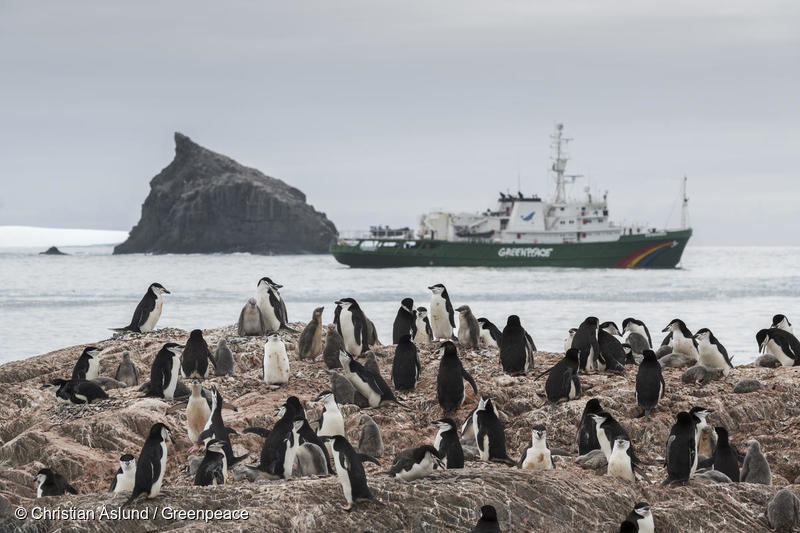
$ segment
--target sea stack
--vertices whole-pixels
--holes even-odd
[[[61,251],[55,246],[51,246],[50,248],[45,251],[39,253],[39,255],[70,255]]]
[[[298,189],[194,143],[188,136],[175,132],[175,159],[150,181],[151,190],[143,205],[141,218],[125,242],[115,247],[114,253],[222,253],[245,252],[260,254],[325,253],[338,234],[333,223],[307,203],[305,195]]]

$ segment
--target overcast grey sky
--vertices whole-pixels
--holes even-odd
[[[1,2],[0,11],[0,223],[127,230],[137,222],[150,179],[173,159],[173,131],[181,131],[197,142],[298,187],[343,230],[366,228],[369,224],[416,225],[419,214],[430,209],[477,210],[490,206],[500,189],[516,190],[518,173],[524,190],[551,195],[548,136],[556,122],[565,122],[573,156],[568,171],[587,175],[595,191],[609,190],[613,219],[664,225],[678,195],[681,175],[687,173],[696,244],[800,244],[800,3],[796,1],[489,1],[139,2],[75,1],[67,2]],[[676,206],[671,226],[679,222]]]

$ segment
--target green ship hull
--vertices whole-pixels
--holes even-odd
[[[606,242],[545,244],[525,244],[482,242],[456,242],[436,240],[380,239],[373,238],[353,239],[342,239],[331,246],[331,253],[338,262],[352,267],[371,268],[435,266],[516,267],[629,268],[674,268],[678,265],[685,247],[692,234],[692,229],[620,236],[618,241]]]

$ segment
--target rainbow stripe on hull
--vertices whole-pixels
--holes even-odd
[[[672,247],[677,246],[677,241],[671,240],[663,242],[656,243],[638,250],[619,261],[616,265],[617,267],[628,268],[646,267],[656,259],[660,255]]]

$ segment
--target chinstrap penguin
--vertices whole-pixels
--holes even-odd
[[[129,331],[143,333],[151,332],[155,328],[156,324],[159,319],[162,312],[163,302],[163,294],[170,294],[170,292],[159,283],[152,283],[137,306],[133,314],[131,321],[129,325],[121,328],[111,328],[115,331]]]
[[[162,423],[156,423],[151,428],[140,453],[137,461],[134,487],[131,495],[124,505],[128,505],[143,493],[147,498],[153,498],[160,494],[165,473],[167,460],[167,442],[175,443],[168,427]]]
[[[429,343],[433,341],[433,334],[427,310],[425,307],[418,307],[416,310],[416,333],[414,337],[414,343]]]
[[[212,439],[206,443],[205,455],[199,466],[195,477],[194,484],[198,486],[221,485],[225,484],[227,477],[227,462],[222,442],[216,439]]]
[[[171,401],[174,397],[176,388],[178,383],[181,363],[180,358],[183,346],[172,342],[164,344],[154,359],[151,369],[151,378],[149,387],[148,396],[161,397]]]
[[[434,446],[447,469],[455,469],[464,467],[464,460],[463,449],[458,434],[458,430],[455,421],[451,418],[446,417],[432,422],[438,429],[434,441]]]
[[[138,372],[136,367],[131,360],[130,353],[131,352],[125,351],[122,354],[122,360],[118,366],[115,375],[115,379],[125,383],[130,387],[139,385]]]
[[[367,318],[354,298],[343,298],[335,302],[336,306],[334,314],[334,323],[336,324],[337,330],[343,341],[345,351],[354,357],[358,357],[369,349]]]
[[[400,308],[398,310],[394,320],[393,327],[392,344],[398,344],[403,336],[411,335],[412,340],[416,335],[417,331],[416,316],[413,299],[409,298],[405,298],[401,302]]]
[[[728,375],[733,366],[725,348],[708,328],[702,328],[695,333],[695,340],[697,341],[698,363],[709,368],[722,369],[724,375]]]
[[[102,350],[99,348],[93,346],[89,346],[84,349],[74,367],[71,379],[74,380],[92,380],[98,376],[99,366],[99,357]]]
[[[69,482],[67,478],[59,474],[48,468],[44,468],[39,470],[36,476],[34,476],[34,480],[37,484],[37,498],[49,496],[61,496],[68,492],[78,495],[78,491]]]
[[[495,410],[491,398],[482,397],[473,415],[473,429],[479,453],[482,460],[503,462],[512,466],[517,463],[507,456],[506,447],[505,431]]]
[[[203,337],[202,330],[196,329],[191,331],[190,335],[186,342],[182,351],[181,362],[182,375],[187,378],[204,379],[208,371],[209,360],[214,364],[213,358],[207,343]]]
[[[266,335],[267,331],[267,324],[265,319],[257,302],[256,298],[251,297],[244,305],[240,313],[237,324],[237,336],[259,336]]]
[[[461,346],[468,348],[477,349],[479,344],[480,334],[480,326],[468,305],[462,305],[454,310],[459,313],[458,341]]]
[[[477,386],[474,380],[464,367],[458,355],[457,347],[450,341],[446,341],[440,346],[439,353],[441,357],[437,377],[437,401],[446,415],[455,411],[463,404],[465,397],[464,379],[468,382],[477,396],[478,392]]]
[[[390,476],[399,478],[404,481],[414,481],[421,478],[426,477],[432,473],[435,468],[444,468],[437,450],[432,445],[425,445],[411,449],[403,450],[396,455],[394,463],[388,472]]]
[[[297,350],[299,359],[315,359],[323,352],[322,337],[322,328],[323,330],[322,316],[325,307],[318,307],[313,311],[311,319],[303,330],[298,340]]]
[[[396,391],[409,391],[414,389],[421,373],[421,365],[419,360],[417,348],[413,342],[410,334],[406,333],[401,336],[397,343],[394,356],[391,375],[393,384]]]
[[[278,333],[272,333],[268,337],[264,347],[263,368],[263,380],[268,385],[280,385],[288,382],[290,375],[289,361],[285,345]]]
[[[429,314],[434,340],[450,340],[453,336],[453,331],[456,326],[454,316],[454,310],[447,290],[443,284],[437,284],[427,287],[432,293]]]
[[[125,454],[120,457],[119,467],[116,472],[109,489],[109,492],[116,493],[125,493],[132,492],[135,483],[136,465],[135,457],[130,454]]]
[[[651,411],[664,396],[665,392],[665,383],[662,372],[662,368],[654,352],[648,349],[644,351],[643,358],[638,370],[636,378],[635,393],[636,400],[639,406],[643,408],[645,417],[649,417]]]
[[[225,338],[219,338],[215,354],[213,359],[215,372],[217,376],[233,375],[234,371],[235,362],[233,354],[228,346]]]
[[[540,424],[532,426],[532,431],[531,444],[526,447],[521,456],[518,465],[521,469],[530,470],[549,470],[554,468],[554,463],[546,442],[546,430],[545,426]]]
[[[285,303],[278,290],[284,286],[274,282],[268,277],[263,277],[257,282],[256,300],[265,328],[266,333],[276,332],[283,327],[287,329],[288,320]]]
[[[483,316],[477,319],[480,329],[480,342],[484,345],[490,348],[499,349],[502,339],[502,333],[496,325]]]

